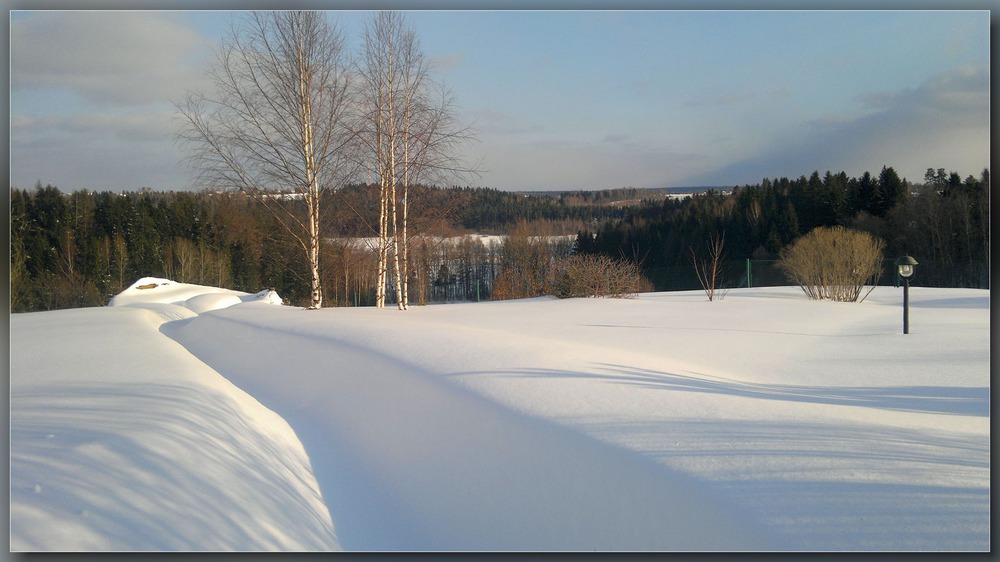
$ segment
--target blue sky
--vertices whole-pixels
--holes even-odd
[[[470,163],[481,162],[482,174],[463,183],[513,190],[547,190],[747,184],[774,177],[842,170],[853,176],[889,165],[912,181],[920,181],[928,166],[976,175],[989,166],[990,14],[985,11],[635,11],[585,10],[581,11],[417,11],[406,12],[439,78],[452,90],[460,119],[474,127],[478,141],[462,148],[462,156]],[[230,12],[14,12],[11,19],[11,185],[28,189],[38,181],[67,189],[197,189],[174,138],[173,101],[180,101],[187,89],[202,89],[211,54],[234,15]],[[370,11],[330,12],[356,48],[361,25]]]

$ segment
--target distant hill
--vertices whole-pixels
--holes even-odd
[[[514,191],[517,195],[532,196],[561,196],[581,194],[611,194],[623,192],[629,192],[638,193],[642,199],[649,199],[669,195],[702,193],[711,190],[729,190],[733,186],[680,186],[678,187],[643,188],[630,187],[599,190],[566,190]]]

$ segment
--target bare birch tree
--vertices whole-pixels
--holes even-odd
[[[348,176],[346,147],[352,138],[346,124],[348,108],[348,78],[343,37],[321,12],[310,11],[250,12],[241,26],[233,26],[229,39],[222,44],[213,72],[214,93],[192,93],[180,108],[185,126],[181,139],[191,148],[191,160],[209,186],[241,189],[267,208],[306,254],[311,280],[310,308],[321,308],[320,245],[321,199]]]
[[[357,133],[366,156],[362,159],[379,181],[380,204],[378,234],[376,307],[384,307],[391,253],[398,309],[408,309],[409,249],[409,187],[421,181],[433,181],[443,174],[459,174],[472,171],[461,168],[454,157],[455,145],[471,138],[469,131],[456,125],[451,99],[443,89],[434,89],[430,77],[430,68],[414,32],[400,12],[381,11],[374,14],[365,27],[363,47],[359,70],[362,111]]]

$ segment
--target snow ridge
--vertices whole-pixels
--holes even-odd
[[[164,322],[197,317],[190,309],[171,303],[134,302],[129,306],[12,315],[11,319],[10,454],[11,551],[340,551],[340,545],[306,453],[289,424],[157,331]]]

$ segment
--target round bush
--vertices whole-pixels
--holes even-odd
[[[650,290],[650,284],[644,277],[636,264],[621,260],[616,260],[607,256],[583,254],[571,256],[561,263],[554,289],[555,296],[562,298],[585,297],[602,297],[629,298],[640,292]]]
[[[884,242],[868,233],[851,230],[840,226],[816,228],[797,240],[791,245],[782,250],[778,266],[812,299],[820,300],[824,299],[843,302],[857,302],[863,300],[862,293],[866,284],[874,287],[881,276]]]

